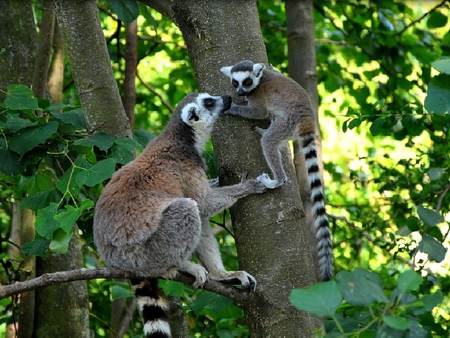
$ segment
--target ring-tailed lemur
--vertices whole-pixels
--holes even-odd
[[[266,160],[274,176],[273,180],[265,174],[260,176],[262,184],[271,189],[284,185],[287,179],[282,163],[279,148],[289,140],[300,138],[302,152],[305,157],[309,183],[311,190],[311,198],[313,205],[314,222],[318,244],[319,263],[322,281],[331,279],[333,271],[333,259],[331,233],[325,209],[324,196],[315,143],[315,119],[313,109],[308,94],[298,83],[276,71],[266,68],[264,64],[245,60],[232,66],[220,68],[222,72],[229,77],[239,96],[246,96],[249,105],[237,105],[233,103],[231,109],[221,114],[235,115],[250,119],[264,119],[269,117],[273,120],[267,130],[254,126],[254,130],[261,134],[262,149]]]
[[[162,133],[148,144],[144,151],[134,160],[117,171],[104,189],[96,206],[94,220],[94,240],[100,254],[107,265],[135,273],[139,278],[130,281],[136,296],[144,324],[145,337],[171,337],[167,313],[168,305],[158,290],[156,277],[172,278],[179,270],[195,276],[194,287],[201,287],[207,279],[222,281],[239,280],[244,288],[251,290],[256,288],[256,279],[245,271],[225,271],[217,245],[208,218],[233,205],[239,198],[252,194],[263,193],[267,188],[256,179],[243,179],[240,184],[223,187],[209,186],[206,174],[206,165],[202,155],[203,148],[211,133],[213,125],[219,114],[231,106],[231,97],[191,93],[180,102]],[[204,266],[187,261],[194,251]]]

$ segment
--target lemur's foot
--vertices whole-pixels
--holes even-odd
[[[283,185],[287,182],[287,178],[285,177],[284,177],[280,180],[273,180],[265,173],[262,174],[256,178],[256,180],[263,184],[266,188],[270,189],[274,189]]]
[[[187,262],[185,266],[181,269],[180,270],[194,276],[195,280],[195,282],[191,286],[197,289],[198,288],[202,288],[208,277],[208,271],[202,266],[198,264]]]
[[[249,291],[255,291],[257,283],[255,278],[251,275],[244,271],[219,271],[221,272],[211,273],[210,271],[208,278],[212,280],[216,280],[228,284],[240,284],[245,289]]]

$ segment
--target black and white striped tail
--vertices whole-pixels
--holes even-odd
[[[331,233],[329,224],[325,209],[324,194],[319,167],[314,134],[309,134],[301,137],[302,147],[302,152],[305,157],[306,166],[308,174],[308,180],[310,185],[312,206],[314,220],[314,224],[316,231],[316,235],[318,242],[318,259],[321,277],[322,282],[332,279],[333,273],[333,255],[332,248]]]
[[[168,338],[172,337],[168,318],[169,306],[164,298],[162,297],[157,284],[157,279],[132,279],[130,282],[135,295],[144,326],[144,332],[145,338]]]

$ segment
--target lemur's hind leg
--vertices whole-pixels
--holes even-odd
[[[209,223],[209,219],[206,217],[202,219],[202,233],[199,244],[196,250],[196,254],[208,271],[208,279],[224,282],[235,283],[240,283],[245,288],[252,291],[256,290],[256,279],[251,275],[244,271],[226,271],[221,258],[218,244],[213,234],[212,229]]]
[[[264,129],[256,126],[252,127],[252,129],[262,135],[261,140],[262,149],[267,163],[272,172],[274,179],[270,179],[268,175],[262,175],[260,182],[264,184],[267,188],[272,189],[282,186],[287,182],[287,177],[282,162],[282,157],[280,151],[280,147],[284,145],[292,136],[293,132],[290,130],[286,130],[289,121],[287,121],[285,116],[281,116],[273,121],[268,129]]]

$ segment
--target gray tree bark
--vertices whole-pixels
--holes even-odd
[[[296,310],[289,302],[289,295],[292,289],[309,287],[317,281],[298,188],[293,166],[286,147],[283,157],[290,183],[283,187],[258,196],[249,196],[238,203],[231,210],[240,267],[255,276],[259,282],[257,291],[244,305],[245,314],[251,337],[313,337],[313,331],[321,327],[321,321],[308,314]],[[218,94],[232,91],[229,80],[219,72],[221,66],[231,65],[242,59],[252,59],[257,62],[267,62],[267,56],[259,24],[259,18],[255,1],[242,0],[222,1],[193,0],[188,2],[174,0],[174,8],[159,6],[167,10],[165,14],[173,17],[182,32],[186,42],[196,74],[200,90]],[[213,134],[213,140],[222,186],[238,182],[241,172],[248,171],[254,177],[268,170],[261,149],[259,136],[251,130],[251,125],[260,122],[248,121],[228,116],[220,119]]]
[[[89,309],[87,285],[84,280],[63,285],[59,285],[36,291],[35,324],[35,337],[53,337],[57,336],[76,337],[90,337],[89,320]],[[40,42],[38,50],[39,57],[36,63],[33,84],[33,89],[36,97],[44,98],[49,95],[52,99],[52,103],[58,103],[62,102],[64,70],[64,54],[57,28],[54,24],[55,16],[52,0],[44,0]],[[36,274],[41,275],[46,273],[76,269],[84,267],[81,249],[81,243],[75,226],[74,233],[66,255],[51,253],[45,257],[38,257],[36,265]],[[50,52],[54,44],[55,45],[53,57],[50,64]],[[52,43],[54,35],[57,39],[56,44]],[[50,74],[49,78],[47,83],[47,74]],[[49,72],[49,65],[52,66]]]
[[[310,97],[313,108],[316,115],[316,127],[315,139],[322,177],[323,182],[323,165],[321,160],[322,149],[320,132],[318,126],[318,101],[316,61],[314,30],[313,0],[285,0],[286,12],[288,48],[289,76],[305,88]],[[309,230],[310,243],[316,267],[316,271],[319,276],[316,230],[314,226],[314,221],[310,196],[311,192],[307,177],[307,174],[304,157],[298,142],[294,142],[294,163],[302,200],[306,217],[306,223]]]
[[[60,30],[72,69],[75,82],[87,123],[90,132],[104,132],[109,134],[131,137],[131,129],[123,107],[111,66],[109,56],[100,21],[96,2],[92,0],[54,0],[57,19]]]
[[[23,84],[31,87],[37,47],[37,36],[33,16],[31,1],[27,0],[18,1],[12,0],[1,0],[0,5],[0,49],[5,48],[4,52],[0,55],[0,102],[5,98],[2,91],[6,91],[8,84]],[[29,210],[20,210],[20,202],[15,200],[12,204],[11,240],[16,246],[11,246],[10,252],[12,257],[21,255],[18,247],[34,238],[34,213]],[[32,338],[34,327],[34,316],[35,296],[34,292],[21,294],[19,308],[19,322],[8,326],[7,337]],[[24,257],[24,262],[21,267],[20,277],[22,281],[35,277],[35,257]]]

